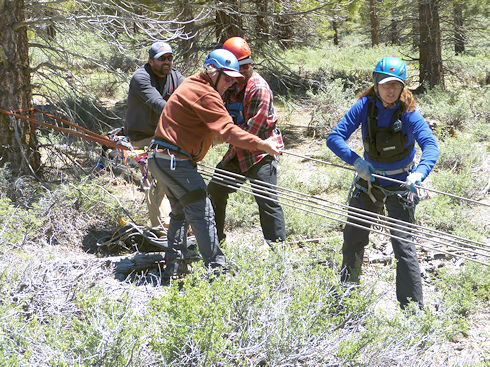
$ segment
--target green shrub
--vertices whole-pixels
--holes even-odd
[[[486,155],[485,146],[480,144],[475,144],[474,140],[472,136],[466,137],[462,136],[457,138],[448,138],[439,143],[441,152],[436,167],[439,171],[443,169],[450,171],[451,175],[456,175],[462,173],[466,175],[470,172],[460,172],[465,169],[468,171],[477,169],[481,167],[485,161]]]
[[[355,93],[358,88],[351,86],[346,89],[344,85],[345,80],[340,78],[335,78],[335,79],[326,84],[315,91],[310,90],[307,94],[308,98],[308,103],[311,107],[312,111],[312,118],[310,126],[321,127],[325,129],[326,133],[323,137],[324,139],[334,126],[336,126],[351,106],[356,100]]]
[[[155,351],[162,354],[163,363],[170,365],[177,364],[177,359],[187,356],[187,363],[194,365],[246,365],[247,355],[246,349],[261,344],[260,352],[265,354],[271,362],[291,352],[293,345],[307,343],[307,335],[323,335],[333,323],[342,322],[342,316],[332,317],[332,313],[336,313],[337,299],[334,292],[337,274],[328,267],[316,266],[316,255],[325,260],[325,253],[313,251],[309,261],[286,246],[279,246],[274,253],[260,257],[247,247],[241,247],[230,254],[231,261],[236,264],[238,271],[233,277],[221,276],[210,283],[200,270],[185,278],[182,290],[175,283],[167,296],[153,299],[149,307],[149,315],[159,315],[160,320],[154,328],[160,331],[152,336],[150,344]]]
[[[487,307],[490,300],[490,269],[486,266],[472,262],[468,262],[464,268],[458,269],[442,269],[436,282],[443,295],[444,309],[465,317],[472,313],[474,313],[483,308]]]
[[[479,121],[488,121],[488,116],[489,112],[487,107],[489,102],[488,97],[483,89],[477,89],[473,91],[459,88],[443,90],[437,87],[422,95],[417,96],[418,108],[427,120],[435,124],[438,137],[444,140],[456,134],[456,131],[461,131],[465,130],[471,133],[472,125]]]
[[[465,238],[477,241],[485,241],[485,237],[488,236],[488,229],[485,228],[485,223],[481,221],[478,213],[470,206],[462,205],[447,196],[442,195],[438,195],[428,200],[424,201],[418,204],[415,214],[417,223],[424,225]]]

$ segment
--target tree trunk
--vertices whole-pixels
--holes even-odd
[[[277,15],[275,25],[276,35],[277,39],[282,47],[286,49],[292,46],[294,42],[294,18],[288,13],[291,13],[291,3],[287,0],[276,0],[276,7],[280,8],[280,13]]]
[[[398,15],[397,12],[393,11],[392,14],[392,18],[390,28],[389,27],[390,43],[393,45],[400,45],[400,39],[401,37],[399,23],[400,25],[400,20]]]
[[[332,23],[332,28],[334,33],[334,37],[333,39],[334,41],[334,45],[338,46],[339,45],[338,28],[338,24],[336,20],[333,20]]]
[[[47,39],[51,41],[54,41],[56,37],[56,29],[54,23],[51,23],[46,26],[46,31]],[[45,14],[46,14],[47,17],[53,17],[55,16],[55,12],[50,10],[47,10]]]
[[[31,93],[27,30],[25,26],[19,26],[19,23],[24,21],[24,0],[2,0],[0,6],[0,108],[6,110],[31,109]],[[37,141],[33,126],[28,122],[22,119],[9,118],[6,114],[0,113],[0,166],[8,164],[14,173],[19,174],[31,173],[37,171],[40,165],[40,157],[36,149]]]
[[[465,51],[465,37],[463,25],[463,11],[461,3],[459,1],[455,1],[453,6],[454,28],[454,40],[455,54],[457,55]]]
[[[196,45],[198,45],[199,41],[199,36],[195,28],[194,13],[191,4],[189,4],[189,0],[183,0],[178,3],[180,8],[178,12],[182,14],[182,19],[189,23],[184,24],[184,32],[188,37],[182,41],[183,52],[182,57],[183,62],[186,68],[199,63],[197,49]]]
[[[438,0],[419,0],[420,37],[419,52],[420,63],[419,76],[421,85],[428,85],[430,89],[437,85],[444,87],[444,81],[441,50],[441,39],[439,18],[438,9]]]
[[[419,48],[420,42],[420,23],[418,18],[419,16],[419,11],[418,7],[415,5],[412,8],[412,19],[411,26],[412,24],[411,34],[412,46],[414,50],[418,48]],[[419,0],[415,0],[415,3],[416,5],[416,2]]]
[[[266,45],[269,40],[269,29],[267,20],[268,4],[268,0],[254,0],[255,5],[257,13],[256,18],[256,33],[258,40],[261,40],[256,44],[261,45]]]
[[[216,29],[215,31],[217,42],[222,45],[227,39],[234,36],[238,36],[242,37],[243,33],[241,23],[241,18],[239,17],[240,11],[239,0],[232,0],[227,3],[228,8],[223,9],[216,11]]]
[[[379,24],[376,7],[376,0],[369,0],[369,11],[370,15],[371,31],[371,38],[372,46],[378,45],[380,41],[379,36]]]

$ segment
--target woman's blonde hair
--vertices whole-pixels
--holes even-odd
[[[415,98],[408,88],[404,87],[399,98],[400,104],[401,102],[403,112],[413,112],[415,109]],[[358,98],[361,99],[364,97],[370,97],[374,99],[374,100],[379,99],[374,86],[372,86],[358,94]]]

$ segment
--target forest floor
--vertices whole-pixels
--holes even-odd
[[[66,285],[81,282],[100,286],[115,299],[129,292],[134,311],[143,313],[146,306],[151,299],[166,294],[168,287],[145,284],[135,287],[134,283],[121,281],[116,278],[114,272],[115,265],[125,259],[133,259],[135,254],[104,256],[96,253],[97,243],[103,235],[108,235],[109,231],[103,233],[104,223],[84,223],[83,218],[79,218],[80,222],[65,228],[70,240],[70,246],[35,246],[27,253],[35,253],[28,268],[32,269],[31,274],[38,274],[30,282],[42,284],[43,293],[55,294]],[[467,320],[470,326],[468,331],[433,347],[433,366],[473,366],[475,361],[487,363],[490,349],[490,306],[482,311],[468,315]],[[363,284],[373,288],[377,297],[376,311],[385,315],[394,315],[398,310],[395,292],[395,273],[393,252],[388,238],[380,235],[372,235],[370,244],[366,250],[363,267]],[[434,311],[435,316],[439,307],[440,295],[435,282],[438,269],[451,267],[460,268],[464,263],[434,252],[418,248],[418,252],[421,268],[424,291],[425,307]],[[324,140],[306,136],[300,133],[288,132],[285,136],[285,149],[303,155],[313,156],[319,153],[320,147],[325,144]],[[121,202],[131,202],[136,203],[145,212],[144,195],[138,188],[137,183],[131,183],[119,177],[113,177],[110,182],[112,194]],[[243,238],[250,238],[252,243],[261,243],[262,233],[257,219],[254,226],[233,228],[228,233],[226,246],[243,246]],[[22,261],[12,255],[0,257],[0,268],[4,268],[13,262]],[[297,119],[298,125],[307,125],[305,114],[299,113]],[[265,242],[259,250],[264,252],[271,251]],[[301,169],[307,174],[313,174],[313,170]],[[342,236],[341,230],[329,236]],[[489,218],[488,213],[484,213],[482,218]],[[306,251],[298,246],[297,251]],[[320,240],[318,246],[324,245]],[[60,219],[60,223],[66,222]]]
[[[366,249],[363,267],[363,283],[370,286],[374,286],[378,301],[376,311],[388,315],[393,315],[398,311],[398,307],[395,291],[395,274],[394,255],[388,237],[371,233],[371,243]],[[480,361],[485,360],[488,364],[488,354],[490,350],[490,306],[483,311],[469,315],[468,320],[470,327],[467,333],[458,335],[450,341],[439,344],[434,351],[433,366],[444,366],[461,365],[461,361],[466,361],[471,365],[471,361]],[[440,297],[435,281],[439,269],[451,267],[458,268],[464,266],[464,261],[459,261],[448,257],[441,253],[419,247],[418,251],[423,283],[425,307],[431,309],[436,315],[439,308]],[[285,134],[286,150],[302,155],[314,156],[320,153],[321,147],[325,143],[323,139],[308,137],[292,129]],[[258,221],[250,228],[239,227],[228,231],[226,246],[243,246],[243,238],[250,238],[252,243],[259,243],[262,235]],[[135,200],[143,203],[143,195],[135,186],[121,181],[121,186],[116,189],[121,200]],[[149,298],[166,291],[165,288],[143,287],[139,296],[135,298],[143,306]],[[295,120],[298,125],[307,126],[307,117],[302,113],[298,113]],[[106,281],[108,285],[124,288],[124,283],[115,283],[108,272]],[[261,249],[265,252],[270,251],[269,247],[264,243]],[[313,170],[303,169],[303,172],[313,174]],[[334,235],[341,237],[343,233],[339,232]],[[318,246],[323,245],[319,241]]]

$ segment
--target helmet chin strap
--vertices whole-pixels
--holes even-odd
[[[217,91],[218,91],[217,86],[221,77],[223,73],[223,70],[221,69],[219,69],[218,76],[216,79],[215,84],[214,82],[213,88]],[[211,76],[206,72],[206,75],[212,80]]]
[[[223,73],[223,69],[219,69],[219,71],[218,76],[214,85],[214,89],[218,91],[217,86]]]

